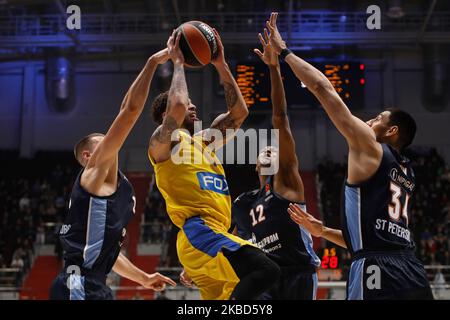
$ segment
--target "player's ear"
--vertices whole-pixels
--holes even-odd
[[[388,130],[386,134],[386,136],[391,137],[389,136],[394,136],[394,135],[398,134],[398,126],[391,126]]]
[[[86,165],[88,161],[91,156],[91,152],[89,150],[86,150],[82,151],[81,157],[82,161],[83,164]]]

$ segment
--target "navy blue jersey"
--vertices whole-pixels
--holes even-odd
[[[343,233],[347,246],[351,253],[370,251],[387,251],[410,250],[414,249],[413,238],[408,227],[411,197],[415,187],[414,173],[409,165],[409,160],[402,156],[390,146],[382,143],[383,156],[379,167],[373,176],[363,183],[356,185],[352,185],[345,182],[342,194],[342,216]]]
[[[320,266],[320,260],[314,252],[311,234],[291,220],[287,210],[291,202],[274,192],[273,187],[272,178],[269,178],[264,188],[248,192],[241,195],[233,202],[232,212],[233,224],[237,226],[239,236],[255,244],[264,251],[276,262],[282,267],[293,266]],[[306,210],[305,204],[301,204],[302,208]]]
[[[60,230],[60,238],[64,251],[65,266],[75,265],[99,274],[109,274],[119,254],[121,245],[126,233],[126,227],[134,213],[135,200],[133,187],[124,175],[119,170],[117,190],[110,196],[103,197],[90,194],[80,185],[81,171],[74,184],[71,195],[68,214],[63,225]]]

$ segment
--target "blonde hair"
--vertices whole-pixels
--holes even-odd
[[[74,147],[74,155],[78,162],[83,166],[82,161],[81,155],[83,150],[90,149],[92,145],[91,142],[92,142],[92,138],[102,136],[100,137],[104,137],[104,134],[100,133],[93,133],[84,137],[77,142]]]

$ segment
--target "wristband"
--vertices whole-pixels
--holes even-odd
[[[286,57],[286,56],[290,54],[291,53],[293,52],[290,49],[286,48],[285,48],[281,50],[280,56],[284,61]]]

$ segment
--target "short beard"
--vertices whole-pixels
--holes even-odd
[[[189,119],[185,119],[183,123],[183,128],[187,130],[188,130],[192,137],[194,134],[194,122],[192,121],[187,120]]]

